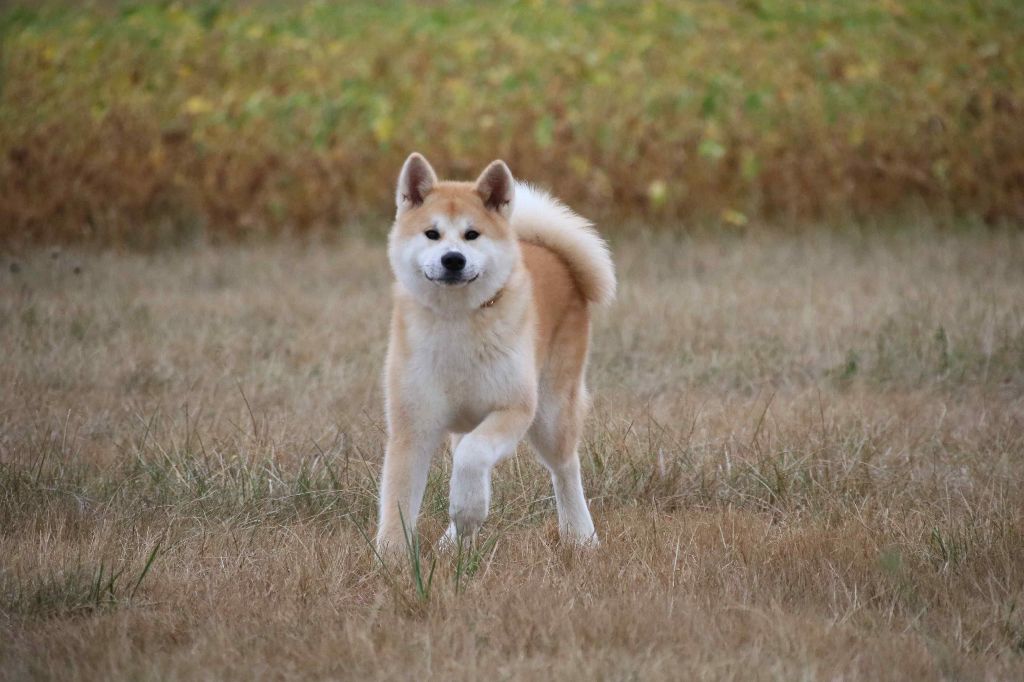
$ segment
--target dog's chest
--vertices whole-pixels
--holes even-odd
[[[426,396],[445,404],[451,414],[469,414],[483,416],[506,399],[510,392],[518,392],[524,384],[528,383],[532,372],[529,330],[493,326],[481,328],[467,323],[455,322],[449,323],[439,322],[417,335],[412,349],[411,368],[416,382]]]

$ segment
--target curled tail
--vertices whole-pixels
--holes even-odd
[[[516,182],[511,224],[521,240],[542,246],[555,253],[565,262],[584,297],[591,303],[601,305],[609,303],[615,297],[616,283],[614,267],[607,244],[596,231],[592,224],[546,192],[521,182]]]

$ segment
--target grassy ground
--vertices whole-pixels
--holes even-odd
[[[381,212],[380,188],[391,184],[404,157],[413,149],[426,153],[444,175],[465,177],[500,156],[520,175],[556,186],[564,198],[606,214],[626,211],[660,221],[694,217],[732,224],[824,216],[876,216],[925,203],[933,214],[981,216],[992,223],[1024,220],[1024,8],[1020,0],[860,0],[704,2],[447,2],[165,2],[13,0],[0,14],[0,240],[146,242],[181,240],[202,230],[227,239],[269,231],[338,228],[355,214]]]
[[[135,255],[35,250],[4,258],[0,290],[0,679],[392,678],[735,679],[1020,679],[1024,667],[1024,235],[999,232],[949,233],[922,229],[872,233],[682,238],[638,235],[615,246],[623,284],[619,302],[597,324],[590,378],[596,402],[584,439],[585,483],[604,545],[595,553],[578,555],[557,543],[550,487],[525,448],[497,471],[494,508],[480,546],[455,559],[423,548],[421,560],[392,573],[378,566],[363,537],[373,531],[375,488],[383,441],[379,379],[386,328],[389,278],[381,244],[352,240],[331,246],[272,245]],[[437,458],[420,527],[426,545],[444,528],[448,459]]]

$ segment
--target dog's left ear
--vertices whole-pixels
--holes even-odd
[[[513,177],[507,165],[502,160],[496,160],[489,165],[479,177],[476,183],[475,190],[481,197],[486,207],[497,212],[507,219],[511,216],[515,190]]]

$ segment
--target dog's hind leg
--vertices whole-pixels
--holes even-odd
[[[587,402],[585,389],[581,383],[571,391],[547,390],[542,386],[536,419],[529,432],[529,438],[542,463],[550,472],[555,495],[560,537],[565,541],[584,546],[597,546],[598,540],[584,493],[577,447]]]

